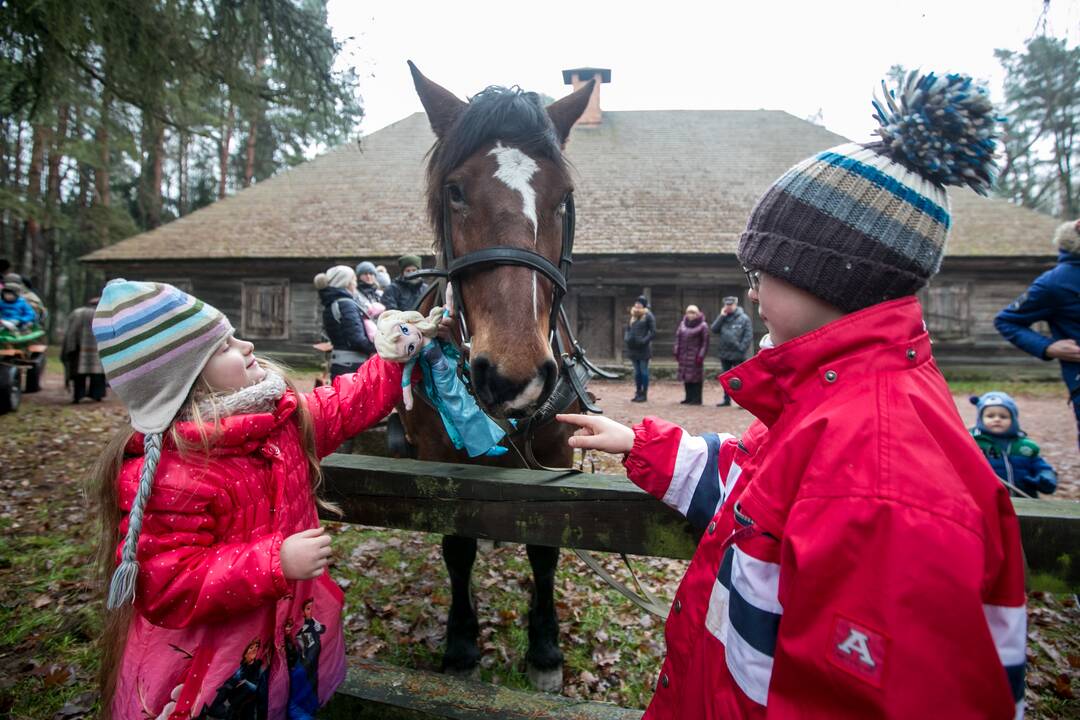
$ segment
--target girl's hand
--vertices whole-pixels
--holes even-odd
[[[280,561],[283,573],[288,580],[312,579],[322,574],[328,564],[331,553],[331,539],[323,527],[309,529],[292,535],[283,541],[280,551]]]
[[[568,444],[573,448],[593,449],[615,454],[625,454],[632,450],[635,436],[633,430],[605,416],[576,414],[557,414],[555,420],[577,426],[578,430],[568,440]]]

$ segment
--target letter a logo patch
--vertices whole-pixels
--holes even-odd
[[[880,687],[884,669],[887,642],[884,636],[864,626],[840,616],[836,616],[827,659],[836,666],[876,687]]]

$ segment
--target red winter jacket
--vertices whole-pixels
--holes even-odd
[[[304,717],[303,711],[324,703],[344,677],[345,665],[341,620],[343,593],[326,573],[313,580],[289,581],[282,574],[279,551],[286,536],[320,525],[295,415],[299,402],[306,402],[313,420],[319,457],[332,453],[342,441],[382,419],[401,398],[401,366],[373,356],[356,374],[347,374],[301,398],[287,391],[273,412],[227,417],[207,459],[195,451],[183,456],[167,438],[143,521],[137,554],[140,565],[133,616],[112,707],[113,717],[122,720],[167,717]],[[124,512],[130,510],[142,470],[142,434],[133,436],[119,478],[119,500]],[[175,425],[184,438],[197,442],[200,437],[192,422]],[[121,538],[127,531],[127,517],[120,526]]]
[[[1026,616],[1018,522],[1007,494],[970,438],[933,358],[918,302],[912,296],[859,311],[761,354],[720,377],[729,395],[758,418],[740,440],[728,435],[691,436],[672,424],[650,417],[635,428],[635,444],[625,463],[631,480],[685,515],[705,532],[676,596],[666,628],[668,653],[647,718],[1011,718],[1022,714]]]

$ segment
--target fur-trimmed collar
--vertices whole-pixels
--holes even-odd
[[[205,417],[216,417],[223,418],[241,414],[264,413],[273,411],[287,388],[284,378],[279,374],[268,370],[265,378],[261,382],[230,394],[204,399],[199,404],[199,411]]]

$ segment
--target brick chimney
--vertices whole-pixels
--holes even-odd
[[[582,68],[568,69],[562,71],[564,83],[572,85],[573,89],[577,90],[591,79],[595,77],[597,81],[593,89],[588,106],[575,125],[590,126],[599,126],[602,121],[602,112],[600,106],[600,90],[601,84],[610,83],[611,79],[611,69],[584,67]]]

